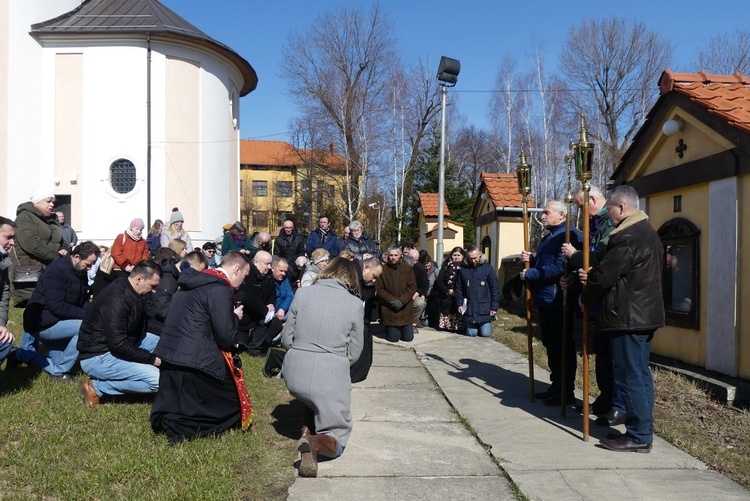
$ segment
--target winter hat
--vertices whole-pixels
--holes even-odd
[[[31,195],[30,199],[33,204],[36,204],[46,199],[50,198],[54,199],[55,195],[53,190],[48,188],[40,188]]]
[[[178,208],[175,207],[172,212],[170,216],[170,225],[178,221],[180,221],[184,222],[184,220],[183,215],[179,212]]]
[[[143,220],[140,218],[134,218],[130,223],[129,228],[138,228],[142,230],[145,228],[145,224]]]

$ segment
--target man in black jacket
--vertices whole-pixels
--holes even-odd
[[[120,395],[134,393],[155,393],[158,389],[160,359],[152,354],[160,337],[146,333],[146,316],[144,311],[143,296],[154,292],[160,281],[162,271],[158,264],[150,259],[139,263],[132,269],[129,276],[120,278],[114,281],[96,297],[81,326],[77,347],[80,354],[81,368],[89,377],[81,383],[79,389],[88,408],[96,407],[102,395]]]
[[[183,273],[179,280],[180,289],[175,295],[154,354],[162,359],[159,388],[152,407],[151,418],[152,427],[156,432],[165,431],[171,443],[176,443],[188,438],[218,434],[238,424],[242,415],[238,391],[245,389],[235,385],[234,373],[229,366],[226,358],[237,341],[238,321],[243,315],[243,307],[234,305],[234,290],[244,281],[251,265],[241,252],[232,251],[225,255],[219,268],[203,272]]]
[[[284,221],[282,229],[274,244],[273,254],[285,258],[290,265],[287,277],[292,285],[298,280],[298,271],[293,264],[296,263],[297,258],[305,255],[305,238],[298,234],[292,221]]]
[[[19,348],[14,354],[17,360],[42,368],[47,372],[52,380],[73,382],[73,378],[69,373],[78,358],[76,347],[80,327],[89,305],[87,290],[88,286],[87,273],[96,261],[100,253],[97,245],[87,240],[78,246],[69,254],[51,262],[40,278],[24,313],[24,331],[36,339],[41,340],[47,349],[48,355],[38,352]]]
[[[632,187],[622,185],[613,191],[607,203],[609,218],[615,228],[610,232],[605,254],[596,267],[579,271],[579,278],[586,283],[580,298],[581,304],[594,304],[601,300],[596,319],[598,330],[610,335],[614,368],[614,379],[624,398],[627,415],[625,422],[627,432],[619,437],[601,439],[601,445],[610,450],[624,452],[651,452],[653,436],[653,413],[654,399],[652,375],[649,368],[650,342],[656,329],[664,326],[664,310],[661,281],[662,273],[663,249],[659,236],[648,221],[648,216],[638,208],[638,194]]]
[[[270,273],[273,257],[265,251],[258,251],[254,257],[248,274],[243,284],[239,287],[238,295],[244,308],[243,317],[239,325],[238,344],[252,356],[262,356],[268,349],[273,338],[280,333],[284,325],[275,315],[276,287],[273,277]]]

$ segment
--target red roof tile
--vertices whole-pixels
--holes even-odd
[[[732,126],[750,132],[750,77],[736,73],[732,75],[714,75],[703,72],[695,73],[678,73],[665,70],[660,78],[659,85],[662,94],[673,91],[686,95],[693,101],[725,120]]]
[[[307,161],[312,160],[328,167],[337,167],[343,169],[345,162],[345,158],[331,150],[315,150],[299,149],[283,141],[249,140],[240,140],[240,164],[247,165],[278,167],[290,167],[302,165]]]
[[[517,179],[515,174],[506,174],[481,172],[481,182],[484,183],[486,190],[491,200],[496,207],[522,207],[522,197],[518,190],[518,186]],[[528,203],[528,207],[534,207],[533,200],[529,196]]]
[[[420,193],[419,196],[423,217],[438,217],[439,205],[439,193]],[[443,208],[444,206],[444,216],[449,216],[450,213],[447,205],[444,200]]]

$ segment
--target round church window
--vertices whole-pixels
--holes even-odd
[[[118,193],[123,194],[128,193],[134,189],[136,185],[136,170],[135,166],[131,161],[124,159],[118,159],[110,165],[110,182],[113,190]]]

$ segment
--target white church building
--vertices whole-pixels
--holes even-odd
[[[15,220],[16,208],[40,187],[54,190],[58,206],[81,238],[108,245],[137,216],[149,225],[158,218],[168,222],[172,207],[179,207],[194,244],[216,238],[224,224],[239,219],[239,160],[240,143],[239,98],[256,89],[257,76],[252,66],[238,53],[204,33],[156,0],[5,0],[0,5],[0,214]]]

